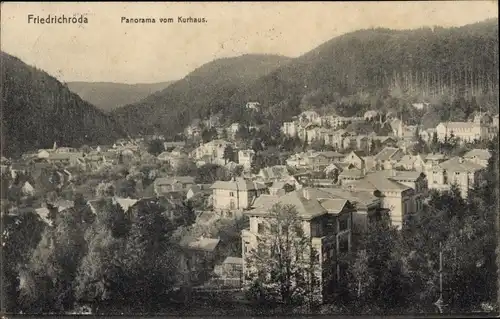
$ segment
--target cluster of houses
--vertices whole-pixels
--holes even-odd
[[[401,120],[386,114],[383,124],[390,128],[391,136],[379,136],[374,133],[358,134],[348,129],[350,125],[372,121],[380,121],[382,115],[375,111],[366,112],[363,117],[320,116],[315,111],[302,112],[293,122],[284,123],[282,129],[284,134],[312,142],[319,139],[335,147],[336,151],[307,151],[291,155],[283,165],[264,167],[258,173],[250,172],[255,155],[254,150],[238,149],[229,137],[236,133],[239,127],[237,123],[224,129],[228,135],[201,144],[192,151],[185,151],[185,142],[164,142],[164,151],[156,157],[158,163],[167,163],[175,169],[189,160],[200,166],[210,163],[228,167],[239,165],[244,168],[241,176],[208,184],[196,184],[194,176],[153,176],[148,196],[173,198],[172,194],[180,194],[177,198],[187,200],[199,193],[207,194],[210,209],[198,213],[196,223],[204,225],[220,219],[236,219],[246,216],[250,222],[241,233],[241,256],[221,256],[219,238],[200,237],[183,239],[182,245],[187,253],[180,267],[188,274],[199,268],[202,259],[205,270],[214,272],[223,285],[246,285],[245,277],[252,272],[247,261],[252,252],[269,231],[270,209],[276,203],[294,205],[301,220],[305,236],[309,237],[318,254],[319,269],[317,275],[320,279],[323,297],[335,291],[336,283],[345,279],[345,266],[338,257],[343,253],[356,249],[356,241],[372,219],[387,211],[393,225],[402,228],[407,220],[416,217],[423,208],[429,189],[446,190],[456,184],[464,197],[486,167],[491,154],[485,149],[474,149],[462,156],[450,157],[439,153],[411,155],[402,141],[413,138],[418,128],[404,125]],[[113,146],[89,148],[85,150],[54,146],[25,156],[38,163],[59,164],[61,181],[71,180],[71,174],[65,167],[74,166],[95,169],[113,165],[130,157],[137,159],[143,153],[144,139],[117,141]],[[437,133],[439,139],[452,133],[462,140],[490,138],[498,128],[498,120],[479,113],[470,123],[440,123],[434,132],[423,130],[421,134]],[[219,117],[213,116],[206,120],[189,126],[184,133],[193,136],[201,133],[201,127],[220,129]],[[49,205],[36,208],[36,212],[46,221],[53,210],[60,211],[72,207],[72,202],[60,200]],[[125,210],[139,203],[141,199],[115,197],[111,199]],[[383,148],[376,154],[369,156],[371,144],[376,139]],[[22,191],[28,195],[35,191],[28,181],[22,185]],[[9,170],[15,173],[16,168],[2,159],[2,172]],[[259,110],[259,103],[249,102],[246,109]],[[234,158],[229,161],[226,151],[229,147],[234,150]],[[200,278],[188,278],[192,282],[198,282]],[[94,206],[99,204],[91,200],[88,205]]]
[[[281,129],[285,135],[298,138],[309,143],[320,141],[332,146],[337,150],[353,149],[366,150],[374,139],[383,142],[389,141],[401,147],[406,148],[411,145],[417,132],[425,142],[430,142],[436,133],[438,140],[443,141],[447,138],[453,136],[464,142],[471,142],[475,140],[483,140],[492,139],[498,132],[498,115],[492,116],[482,112],[477,112],[469,122],[443,122],[438,124],[436,128],[425,129],[416,125],[406,125],[402,119],[396,117],[394,113],[389,112],[385,114],[372,110],[365,113],[363,117],[344,117],[333,115],[320,116],[316,111],[304,111],[291,122],[284,122]],[[374,132],[359,132],[356,124],[360,124],[374,121],[379,123],[381,127],[387,127],[387,136],[379,136]]]

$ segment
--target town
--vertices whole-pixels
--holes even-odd
[[[255,317],[332,315],[337,316],[399,316],[478,317],[497,316],[500,312],[499,58],[497,5],[490,1],[343,2],[253,3],[224,2],[35,4],[2,2],[0,69],[0,251],[0,314],[7,317],[55,315],[205,317],[210,316]]]
[[[177,289],[189,289],[189,296],[211,292],[230,292],[238,297],[240,291],[246,291],[264,274],[261,284],[292,283],[294,279],[265,277],[288,265],[276,259],[276,254],[291,255],[280,258],[297,258],[305,253],[306,266],[300,270],[310,274],[306,281],[315,287],[303,293],[322,304],[342,296],[342,287],[352,279],[348,274],[353,265],[344,259],[346,255],[356,256],[367,249],[363,239],[372,226],[382,221],[397,232],[414,231],[415,221],[437,205],[469,202],[485,182],[493,156],[491,147],[498,139],[498,116],[476,110],[468,122],[446,122],[429,129],[406,124],[399,114],[386,114],[373,110],[356,117],[345,117],[308,110],[294,116],[294,121],[281,123],[280,136],[273,136],[279,147],[270,147],[257,137],[260,127],[233,123],[225,127],[217,115],[195,120],[173,140],[160,135],[117,140],[113,145],[85,145],[78,149],[55,144],[52,148],[24,154],[19,160],[12,160],[2,157],[2,211],[11,216],[20,216],[28,212],[34,213],[49,227],[60,224],[59,217],[87,206],[90,217],[99,219],[100,212],[115,204],[114,214],[130,215],[132,211],[148,209],[164,215],[177,227],[170,240],[179,246],[174,267],[181,277],[176,283]],[[293,225],[301,229],[290,243],[281,242],[283,227]],[[259,113],[259,102],[249,102],[243,107]],[[280,301],[287,304],[292,296],[282,293]],[[302,246],[290,249],[289,245],[298,239]]]

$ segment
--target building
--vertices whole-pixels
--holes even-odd
[[[379,153],[375,155],[374,159],[376,164],[376,170],[383,170],[392,169],[397,163],[397,162],[401,160],[405,154],[402,149],[391,147],[386,147],[379,152]]]
[[[405,155],[394,165],[398,168],[402,168],[406,170],[409,170],[421,172],[425,172],[426,168],[426,156],[423,154],[420,154],[416,155]]]
[[[255,151],[251,149],[247,150],[239,150],[238,153],[238,163],[243,166],[244,170],[249,171],[251,168],[252,163],[255,156]]]
[[[62,153],[52,152],[54,153],[50,153],[47,159],[48,163],[61,164],[67,166],[77,166],[84,165],[83,153],[75,152],[70,152]]]
[[[305,111],[300,114],[299,113],[298,119],[300,123],[307,123],[307,124],[311,123],[319,125],[321,125],[321,118],[319,114],[317,112],[313,111]]]
[[[468,194],[468,190],[473,187],[474,183],[479,180],[481,171],[485,169],[485,166],[470,160],[465,159],[461,157],[454,157],[450,159],[432,167],[427,173],[429,184],[429,188],[436,189],[440,191],[445,191],[450,189],[452,184],[456,184],[460,190],[463,197],[466,198]]]
[[[246,109],[250,109],[252,110],[259,111],[260,109],[260,103],[258,102],[247,102],[245,106]]]
[[[291,205],[296,209],[301,223],[304,236],[309,240],[316,253],[314,257],[318,266],[315,270],[315,274],[319,281],[319,292],[322,298],[335,292],[336,283],[345,279],[345,265],[339,262],[337,256],[355,249],[356,240],[366,228],[370,217],[375,215],[380,209],[380,199],[365,192],[358,198],[356,193],[339,190],[304,188],[304,189],[288,193],[282,196],[263,195],[256,200],[251,210],[243,212],[249,217],[249,228],[242,231],[242,250],[244,279],[256,271],[248,264],[248,260],[260,243],[275,239],[276,233],[271,231],[275,217],[270,211],[274,204]],[[312,252],[304,251],[305,255]],[[250,284],[247,280],[244,284]]]
[[[217,139],[201,145],[190,153],[191,157],[196,160],[204,160],[205,162],[212,163],[220,165],[224,165],[226,162],[224,158],[224,152],[227,146],[233,146],[233,144],[224,140]]]
[[[489,150],[485,149],[473,149],[465,154],[463,157],[465,159],[484,166],[485,168],[488,164],[488,162],[492,155],[491,154]]]
[[[391,221],[394,226],[402,227],[405,219],[415,215],[423,206],[421,202],[417,203],[416,200],[424,197],[427,192],[427,186],[428,182],[423,174],[416,172],[404,172],[393,170],[380,171],[367,174],[362,178],[346,185],[341,185],[348,190],[364,191],[371,192],[381,198],[382,208],[390,210]]]
[[[378,117],[379,117],[379,113],[377,111],[373,110],[368,110],[370,111],[365,112],[363,116],[364,119],[369,121],[374,120]]]
[[[214,273],[218,276],[217,281],[221,283],[219,284],[223,286],[242,287],[241,286],[243,279],[243,258],[239,257],[235,257],[229,256],[221,263],[223,264],[217,265],[214,269]]]
[[[189,176],[176,176],[178,177],[173,177],[159,178],[155,179],[154,184],[154,190],[156,195],[159,196],[175,192],[187,192],[191,186],[195,185],[194,177]]]
[[[236,178],[230,181],[217,181],[210,187],[213,191],[213,205],[214,209],[228,211],[249,209],[257,197],[267,192],[268,190],[267,186],[261,183],[255,182],[242,178]]]
[[[188,159],[188,155],[180,152],[164,152],[157,156],[158,160],[159,160],[165,163],[167,163],[174,169],[178,168],[181,164],[186,162]]]
[[[355,151],[352,151],[343,158],[343,163],[347,164],[348,166],[347,167],[348,169],[352,168],[356,168],[360,170],[365,168],[365,162],[363,158],[363,153]]]
[[[296,122],[284,122],[281,128],[281,130],[285,136],[294,137],[298,135],[299,127],[298,123]]]
[[[209,279],[206,274],[211,273],[220,257],[221,252],[220,249],[220,239],[216,238],[206,238],[202,236],[197,238],[186,237],[181,240],[180,245],[183,249],[182,253],[179,254],[180,260],[179,270],[185,274],[184,278],[186,283],[197,283],[201,284]]]
[[[453,136],[464,142],[472,142],[475,140],[480,140],[491,139],[495,135],[496,131],[492,124],[492,118],[484,113],[476,113],[472,121],[466,122],[440,122],[436,128],[438,140],[442,141]]]
[[[234,123],[230,125],[227,131],[229,135],[230,134],[234,139],[234,137],[239,130],[240,126],[240,124],[238,123]]]

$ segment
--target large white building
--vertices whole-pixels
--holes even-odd
[[[475,140],[480,140],[491,139],[497,131],[492,124],[492,118],[486,114],[482,113],[477,113],[474,117],[472,121],[466,122],[440,122],[436,128],[437,136],[440,141],[443,141],[453,135],[460,140],[466,142],[471,142]]]

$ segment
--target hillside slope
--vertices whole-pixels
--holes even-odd
[[[498,108],[498,20],[488,20],[479,23],[453,28],[426,28],[400,31],[384,29],[361,30],[337,37],[325,43],[256,81],[231,98],[231,103],[238,104],[248,100],[255,100],[269,108],[286,100],[314,107],[335,103],[339,104],[341,98],[356,95],[360,96],[356,102],[374,107],[373,98],[383,98],[389,95],[417,100],[437,100],[446,96],[451,98],[489,95],[495,103],[489,105],[490,109]],[[351,109],[339,113],[353,113]]]
[[[1,75],[1,92],[2,153],[6,155],[18,155],[23,152],[52,146],[55,141],[58,145],[73,146],[77,147],[83,144],[108,143],[125,134],[118,123],[110,116],[105,114],[94,106],[83,100],[56,79],[45,72],[30,66],[18,59],[2,51],[0,55]]]
[[[168,134],[180,132],[194,118],[206,117],[209,113],[216,113],[222,110],[226,110],[231,107],[229,100],[237,91],[288,62],[291,58],[269,55],[244,55],[239,57],[219,59],[208,63],[195,70],[182,79],[172,84],[164,90],[151,95],[139,103],[131,104],[115,110],[113,113],[128,130],[133,133],[150,133],[157,132]]]
[[[80,96],[84,100],[94,105],[104,111],[109,112],[121,106],[138,102],[150,95],[166,88],[173,82],[150,83],[130,84],[104,82],[68,82],[67,84],[69,89]]]

